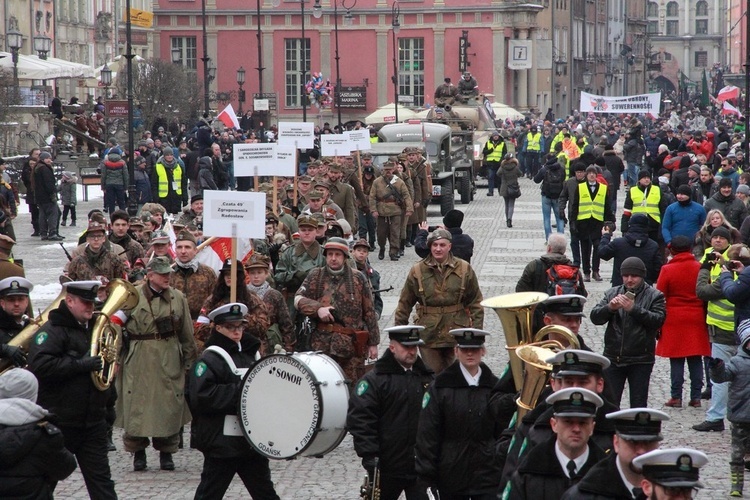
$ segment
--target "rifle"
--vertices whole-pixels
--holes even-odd
[[[388,288],[383,289],[375,290],[372,292],[373,294],[377,293],[388,292],[394,289],[394,287],[393,286],[389,286]]]
[[[393,197],[396,199],[396,202],[401,209],[405,209],[405,202],[403,198],[393,186],[389,181],[387,185],[391,192]]]
[[[68,261],[72,261],[72,257],[71,255],[64,246],[64,245],[61,241],[59,244],[63,250],[65,254],[68,259]]]

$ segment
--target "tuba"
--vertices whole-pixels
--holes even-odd
[[[516,354],[515,350],[519,345],[532,343],[532,321],[535,308],[549,297],[546,293],[534,292],[518,292],[485,299],[480,303],[484,307],[494,309],[500,319],[506,340],[506,348],[509,354],[509,361],[515,384],[516,390],[521,391],[523,384],[523,364]]]
[[[8,342],[8,345],[22,348],[28,355],[28,350],[33,338],[43,324],[47,322],[49,314],[52,310],[57,309],[67,294],[64,288],[59,295],[54,300],[44,311],[42,311],[36,319],[32,319],[21,331]],[[5,359],[0,359],[0,374],[13,367],[12,361]]]
[[[103,366],[102,370],[90,373],[95,387],[101,391],[108,390],[115,374],[115,365],[121,343],[121,332],[111,324],[110,316],[120,310],[131,310],[138,304],[139,296],[135,287],[130,283],[121,279],[114,279],[107,284],[108,297],[101,310],[97,314],[91,337],[90,355],[94,357],[99,356],[102,360]]]

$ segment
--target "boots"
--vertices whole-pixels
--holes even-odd
[[[731,479],[730,496],[733,497],[743,497],[744,469],[743,464],[735,465],[737,464],[730,464],[730,475]]]
[[[384,246],[381,246],[378,256],[379,261],[384,259],[385,252],[385,250]]]
[[[507,219],[506,223],[508,228],[512,228],[513,227],[512,225],[512,221],[509,217],[509,219]]]
[[[167,452],[160,452],[160,466],[161,470],[170,471],[175,471],[175,466],[173,461],[172,454]]]
[[[405,239],[401,239],[403,240],[400,240],[400,247],[398,253],[398,255],[399,257],[404,256],[404,252],[406,240]]]
[[[71,219],[70,227],[76,227],[76,221],[74,218],[72,221]]]
[[[113,441],[113,428],[111,425],[108,427],[107,436],[107,451],[116,451],[116,447]]]
[[[134,471],[143,471],[147,469],[147,465],[146,450],[140,450],[135,452],[133,466]]]

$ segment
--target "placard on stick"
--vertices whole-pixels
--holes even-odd
[[[371,145],[370,140],[369,131],[365,129],[361,129],[359,130],[353,130],[344,132],[344,135],[348,138],[350,145],[352,151],[363,151],[371,149]]]
[[[279,122],[278,127],[278,133],[277,144],[281,146],[297,148],[298,149],[310,149],[314,147],[314,123],[310,122]]]
[[[256,143],[252,144],[233,144],[235,176],[293,176],[296,170],[294,148],[282,147],[274,143]]]
[[[347,136],[343,134],[336,135],[331,134],[327,135],[321,135],[320,139],[321,147],[321,156],[346,156],[350,154],[352,150]]]
[[[265,238],[265,213],[266,197],[265,193],[233,191],[225,191],[205,190],[204,195],[203,233],[207,236],[249,238]]]

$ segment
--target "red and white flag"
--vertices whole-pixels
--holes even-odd
[[[740,95],[740,90],[738,87],[729,85],[731,86],[726,86],[721,89],[718,93],[717,97],[718,101],[725,101],[733,99],[738,99]]]
[[[725,101],[722,106],[721,114],[723,115],[732,114],[737,116],[741,118],[743,116],[738,109],[729,103]]]
[[[239,129],[240,125],[237,117],[231,103],[216,117],[227,127]]]
[[[216,239],[205,247],[197,254],[196,258],[199,262],[212,268],[218,275],[223,265],[224,261],[231,258],[231,238],[224,237]],[[253,248],[250,240],[245,238],[237,238],[237,252],[236,259],[244,263],[249,259],[253,252]]]

